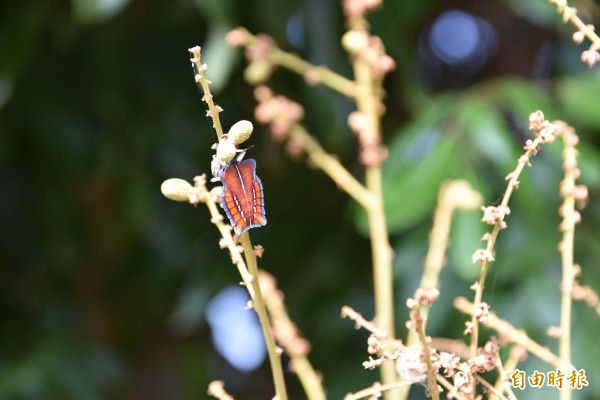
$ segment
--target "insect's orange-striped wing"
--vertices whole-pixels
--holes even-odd
[[[234,161],[221,172],[220,177],[223,184],[223,189],[221,206],[225,210],[229,220],[234,229],[235,233],[239,235],[245,231],[253,227],[263,226],[267,223],[265,215],[262,183],[255,173],[256,164],[254,160],[249,159],[241,162]]]

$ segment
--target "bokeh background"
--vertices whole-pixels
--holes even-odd
[[[273,395],[272,382],[252,313],[242,309],[246,298],[236,287],[240,279],[204,209],[171,202],[160,196],[160,183],[168,177],[190,178],[209,171],[213,136],[188,58],[187,48],[201,44],[225,128],[241,119],[253,119],[253,90],[244,80],[242,51],[225,46],[224,33],[239,25],[272,35],[281,46],[350,77],[351,70],[339,41],[345,27],[339,1],[216,0],[142,1],[118,0],[53,0],[0,3],[0,399],[205,399],[208,381],[220,378],[239,399],[268,399]],[[580,137],[581,182],[589,185],[591,200],[576,233],[576,260],[583,266],[582,282],[600,290],[600,206],[600,74],[579,61],[587,45],[576,46],[553,6],[544,0],[465,1],[389,1],[371,17],[373,31],[381,37],[398,67],[386,80],[387,108],[383,130],[391,151],[385,167],[386,201],[394,258],[398,334],[404,335],[405,298],[413,294],[421,273],[435,200],[441,182],[450,178],[468,179],[490,204],[500,200],[506,173],[513,169],[527,134],[527,116],[537,108],[574,126]],[[261,267],[276,275],[292,316],[314,347],[309,359],[322,374],[331,399],[370,385],[379,375],[360,367],[366,357],[366,332],[354,331],[352,322],[339,319],[339,309],[347,303],[371,318],[373,313],[369,244],[363,217],[356,206],[321,173],[289,158],[264,127],[256,126],[251,151],[264,186],[268,226],[252,231],[253,240],[266,248]],[[558,217],[561,143],[545,146],[527,171],[513,200],[507,229],[501,233],[485,297],[496,312],[556,352],[557,342],[546,337],[546,327],[559,324],[560,277]],[[345,121],[353,105],[342,96],[323,87],[307,87],[302,78],[285,71],[276,71],[269,82],[275,91],[305,105],[307,128],[357,176],[362,174],[356,142]],[[457,295],[472,296],[468,288],[479,274],[470,257],[484,231],[479,212],[457,214],[446,268],[442,272],[441,298],[430,313],[429,334],[461,338],[466,317],[453,310],[451,300]],[[573,356],[576,366],[586,370],[590,386],[574,394],[577,399],[600,399],[600,323],[593,309],[574,303]],[[600,2],[583,0],[575,3],[584,21],[600,23]],[[521,399],[558,398],[555,388],[524,390]],[[547,372],[552,369],[532,356],[520,368]],[[287,374],[291,398],[304,397],[295,376]],[[415,387],[410,398],[423,398],[423,388]]]

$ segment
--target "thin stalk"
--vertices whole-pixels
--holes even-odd
[[[532,339],[521,329],[517,329],[507,321],[499,318],[490,310],[486,324],[486,327],[490,328],[501,334],[504,339],[509,343],[517,344],[521,346],[529,352],[545,362],[556,368],[563,368],[562,362],[558,356],[550,351],[548,348],[541,345]],[[467,314],[473,314],[474,304],[463,297],[457,297],[454,301],[454,307],[460,311]],[[569,368],[573,368],[571,365]]]
[[[374,198],[372,206],[367,209],[371,242],[373,265],[375,301],[375,319],[379,327],[388,333],[390,340],[395,338],[393,295],[393,273],[391,251],[388,234],[387,223],[384,209],[382,175],[380,165],[369,165],[366,169],[365,179],[367,188]],[[358,88],[356,100],[358,110],[366,115],[370,122],[371,134],[380,138],[381,130],[373,78],[371,73],[370,66],[363,60],[356,58],[353,63],[354,71]],[[397,378],[394,363],[387,362],[381,366],[382,383],[386,385],[395,382]],[[386,392],[384,399],[389,400],[399,399],[400,392],[396,389]]]
[[[561,317],[560,326],[559,355],[564,369],[571,365],[571,337],[572,315],[572,292],[575,278],[574,259],[574,244],[575,226],[577,221],[575,207],[576,201],[575,197],[576,179],[578,174],[577,163],[577,151],[574,146],[578,139],[573,129],[561,122],[555,123],[562,128],[558,131],[563,140],[564,146],[563,154],[564,178],[561,184],[561,193],[563,200],[561,211],[563,218],[561,225],[563,236],[560,246],[562,268],[561,301]],[[560,400],[570,400],[572,396],[572,390],[569,384],[560,391]]]
[[[258,270],[256,256],[248,232],[244,232],[240,237],[240,241],[243,247],[247,265],[252,278],[251,283],[254,293],[253,302],[253,306],[257,313],[265,339],[274,381],[277,398],[279,400],[287,400],[287,394],[280,357],[273,335],[271,331],[270,324],[265,305],[261,292],[258,275]]]
[[[421,326],[417,326],[414,331],[417,333],[419,340],[421,344],[423,353],[427,366],[428,393],[431,395],[433,400],[440,400],[438,387],[436,379],[436,370],[431,359],[431,354],[429,344],[426,339],[424,320],[420,313],[420,306],[418,305],[413,307],[414,319],[416,321],[420,321]]]
[[[386,343],[391,347],[391,339],[395,338],[393,294],[393,273],[391,251],[384,208],[382,176],[380,165],[368,165],[365,174],[366,185],[373,198],[372,204],[366,210],[368,216],[373,266],[375,305],[375,319],[378,326],[389,334],[389,338]],[[376,137],[372,143],[378,143],[381,136],[381,130],[378,112],[378,104],[375,95],[374,83],[370,68],[367,62],[357,57],[353,62],[354,72],[358,88],[356,100],[358,111],[366,115],[369,120],[371,134]],[[381,367],[381,378],[384,385],[391,384],[397,380],[397,376],[393,362],[386,362]],[[399,400],[400,393],[397,388],[385,393],[384,398],[388,400]]]
[[[295,123],[290,132],[290,138],[294,140],[306,153],[312,164],[324,172],[344,191],[360,204],[363,208],[368,209],[372,203],[372,196],[370,191],[360,182],[355,178],[348,171],[336,158],[325,151],[314,137],[307,132],[302,125]]]

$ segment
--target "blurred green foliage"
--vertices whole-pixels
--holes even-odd
[[[204,399],[208,380],[222,379],[238,398],[270,398],[273,389],[267,364],[249,375],[235,371],[214,351],[204,316],[205,304],[221,289],[240,280],[226,253],[218,248],[218,237],[206,210],[169,202],[159,194],[160,182],[171,176],[188,178],[209,171],[213,135],[188,61],[187,48],[200,43],[226,128],[239,119],[253,119],[252,89],[244,83],[241,51],[226,47],[222,35],[236,25],[272,35],[282,47],[298,52],[313,63],[326,65],[350,77],[350,67],[338,41],[345,27],[338,1],[215,0],[131,2],[127,1],[77,0],[71,1],[4,2],[0,7],[0,399]],[[497,202],[504,188],[504,176],[513,168],[527,134],[527,115],[540,107],[549,119],[563,119],[576,128],[580,138],[581,181],[589,186],[591,199],[576,233],[576,260],[583,266],[582,282],[600,290],[596,264],[600,257],[600,112],[600,74],[579,62],[580,47],[569,41],[573,28],[563,26],[551,5],[544,1],[426,1],[414,2],[389,1],[371,17],[374,30],[399,65],[386,81],[388,98],[384,129],[390,152],[385,168],[385,200],[395,253],[396,313],[400,335],[408,313],[403,304],[416,288],[427,247],[427,236],[440,183],[449,178],[465,178],[484,194],[487,203]],[[277,277],[293,319],[313,345],[312,359],[333,399],[377,381],[377,372],[363,371],[366,333],[354,331],[352,323],[338,318],[341,305],[351,305],[368,317],[373,316],[369,246],[363,214],[324,175],[290,159],[263,127],[256,127],[252,150],[264,188],[269,226],[252,231],[253,240],[267,248],[261,265]],[[560,144],[545,146],[524,175],[512,202],[507,231],[502,231],[485,297],[496,312],[556,352],[557,342],[545,337],[546,326],[559,324],[558,183],[561,178]],[[498,32],[498,49],[479,72],[469,75],[442,65],[435,80],[426,79],[427,64],[417,63],[426,33],[438,16],[452,8],[460,8],[487,21]],[[306,106],[308,129],[358,177],[357,145],[345,122],[351,103],[327,89],[307,87],[300,76],[276,70],[271,86]],[[461,338],[465,318],[450,307],[455,295],[472,295],[468,288],[479,272],[469,259],[484,230],[479,213],[459,214],[454,224],[447,268],[442,273],[441,299],[431,311],[429,334]],[[579,303],[574,303],[573,356],[576,366],[586,370],[590,386],[575,394],[577,399],[600,399],[599,320],[592,310]],[[581,2],[581,14],[600,22],[600,9],[595,2]],[[550,368],[530,356],[521,369],[546,371]],[[522,398],[557,398],[556,392],[524,391]],[[292,398],[303,398],[295,376],[287,374]],[[423,390],[416,387],[410,398],[423,398]]]

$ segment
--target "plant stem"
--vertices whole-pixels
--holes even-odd
[[[490,311],[487,318],[486,326],[501,334],[505,338],[507,342],[517,344],[523,347],[530,353],[556,368],[560,368],[564,367],[561,362],[560,358],[546,347],[542,346],[532,339],[522,330],[514,327],[508,321],[498,318],[494,313]],[[474,304],[463,297],[457,297],[454,301],[454,307],[460,311],[467,314],[473,314]]]
[[[279,352],[276,346],[271,329],[264,301],[261,292],[258,275],[258,270],[256,256],[248,232],[244,232],[240,237],[240,241],[244,249],[244,253],[249,271],[252,276],[251,284],[254,292],[253,302],[253,306],[258,315],[265,339],[274,381],[277,398],[279,400],[287,400],[287,394]]]
[[[419,340],[421,344],[423,353],[427,366],[428,393],[431,395],[433,400],[439,400],[439,392],[436,377],[436,370],[432,362],[430,349],[425,332],[425,321],[420,313],[420,306],[418,305],[412,308],[415,316],[414,321],[420,321],[421,326],[417,326],[414,331],[417,333]]]
[[[571,365],[571,336],[572,314],[572,293],[574,282],[574,240],[576,220],[575,201],[575,190],[578,171],[577,166],[577,151],[574,145],[578,140],[572,128],[561,122],[554,122],[560,127],[559,133],[563,140],[564,146],[563,154],[564,178],[561,184],[561,193],[563,197],[561,212],[563,219],[561,226],[563,237],[559,247],[561,255],[562,271],[561,296],[561,317],[560,326],[559,355],[564,369]],[[560,392],[559,400],[570,400],[572,396],[571,386],[567,385]]]
[[[375,311],[375,319],[377,326],[388,334],[390,339],[395,338],[393,294],[393,274],[391,252],[391,247],[388,240],[387,226],[383,204],[381,171],[379,167],[370,166],[366,172],[366,178],[367,186],[374,197],[373,207],[367,209],[371,241],[374,279]],[[391,384],[397,380],[397,376],[393,362],[385,362],[381,368],[382,385]],[[398,392],[397,388],[386,392],[385,399],[395,399]]]
[[[381,169],[379,164],[367,165],[365,175],[366,186],[372,196],[372,204],[366,210],[368,216],[373,266],[375,305],[375,320],[379,328],[387,332],[389,336],[387,344],[391,346],[391,340],[395,338],[393,294],[393,280],[392,253],[389,239],[384,207],[382,177]],[[379,143],[381,138],[381,129],[378,110],[378,100],[376,96],[375,84],[370,65],[363,59],[357,57],[352,61],[357,88],[356,102],[358,111],[362,113],[368,118],[369,124],[368,133],[373,137],[368,141],[372,143]],[[397,376],[393,362],[386,362],[381,367],[381,374],[383,386],[397,381]],[[384,393],[385,400],[394,400],[399,399],[400,393],[397,388]]]
[[[301,124],[295,123],[290,132],[290,138],[294,140],[306,153],[311,162],[318,168],[324,172],[344,191],[360,204],[363,208],[368,209],[372,203],[372,197],[371,193],[364,185],[351,175],[345,167],[334,157],[326,152],[320,145],[316,139],[307,132]]]

